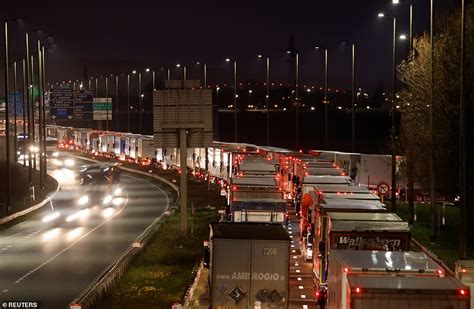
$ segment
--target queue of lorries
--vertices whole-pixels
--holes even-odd
[[[214,142],[213,147],[201,149],[188,149],[188,168],[222,186],[221,194],[227,198],[227,207],[221,221],[210,225],[210,237],[206,245],[205,266],[209,268],[210,308],[288,308],[290,239],[286,229],[288,222],[288,209],[294,207],[300,221],[300,246],[302,255],[312,266],[315,301],[323,308],[470,308],[470,290],[448,273],[443,267],[424,252],[417,252],[412,244],[409,226],[397,215],[389,212],[378,195],[374,193],[375,186],[373,181],[390,183],[390,174],[385,173],[390,163],[384,156],[370,156],[320,151],[311,151],[307,154],[298,151],[245,144]],[[178,166],[177,149],[140,148],[149,137],[119,135],[120,139],[135,138],[133,156],[131,147],[117,151],[116,138],[113,132],[104,133],[106,137],[96,132],[99,142],[84,139],[89,151],[108,153],[110,147],[120,158],[139,162],[147,152],[146,160],[153,160],[169,166]],[[65,144],[73,140],[72,145],[78,144],[77,133],[70,136],[64,128],[55,128],[56,132],[65,131]],[[103,141],[110,140],[109,144],[103,149]]]

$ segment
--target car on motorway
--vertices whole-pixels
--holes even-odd
[[[120,182],[121,174],[118,164],[93,164],[85,167],[79,171],[78,180],[80,185],[95,185],[112,184],[116,184]]]
[[[47,211],[42,218],[43,223],[46,223],[50,225],[75,224],[94,214],[100,213],[105,217],[109,217],[119,208],[125,204],[126,198],[122,188],[117,185],[112,186],[106,185],[90,185],[82,188],[80,193],[78,192],[72,193],[73,197],[65,200],[59,200],[55,202],[51,202],[51,209]]]

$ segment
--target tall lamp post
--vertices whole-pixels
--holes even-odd
[[[353,43],[352,46],[352,74],[352,80],[351,84],[352,92],[351,98],[352,108],[352,151],[354,154],[355,150],[356,138],[355,117],[355,95],[356,97],[355,90],[355,73],[356,75],[355,66],[355,43]]]
[[[238,142],[238,135],[237,113],[237,64],[236,60],[233,60],[233,74],[234,94],[234,142]],[[231,62],[231,60],[230,58],[226,58],[226,62]]]
[[[397,201],[396,194],[397,183],[396,174],[396,145],[395,141],[396,135],[396,116],[395,114],[396,110],[395,106],[396,94],[396,68],[397,32],[397,18],[393,16],[389,16],[393,18],[392,49],[392,93],[391,116],[391,179],[391,211],[395,213],[397,204],[396,206]],[[383,13],[379,13],[378,16],[380,18],[388,17]],[[400,39],[406,39],[406,36],[402,35],[401,34]]]
[[[328,103],[329,105],[328,96],[328,49],[324,47],[324,96],[323,100],[324,108],[324,120],[325,118],[324,125],[324,149],[328,150],[327,149],[328,141]],[[320,50],[320,46],[316,46],[315,48],[316,50]]]
[[[266,143],[269,147],[270,143],[270,58],[266,56],[266,108],[267,117],[266,126],[266,134],[267,132],[266,139]],[[261,58],[263,57],[260,53],[257,58]]]
[[[465,4],[465,0],[461,0],[461,54],[460,61],[461,65],[460,74],[460,242],[459,255],[461,259],[466,258],[467,254],[467,222],[466,191],[466,145],[465,122],[466,104],[464,84],[465,80],[464,72],[465,56],[466,15]]]
[[[411,151],[410,146],[407,151],[407,182],[408,214],[408,222],[410,225],[414,224],[414,214],[415,216],[414,207],[414,193],[413,195],[414,187],[414,165]],[[413,48],[413,6],[410,2],[409,7],[409,50],[413,58],[414,53]],[[392,0],[392,4],[400,4],[400,0]]]
[[[436,219],[435,186],[435,162],[434,145],[435,141],[434,132],[434,26],[434,20],[433,16],[434,12],[434,1],[430,0],[430,104],[429,109],[430,131],[430,156],[429,160],[430,176],[430,197],[431,219],[430,242],[435,244],[436,240]]]
[[[8,38],[8,21],[4,21],[4,35],[5,57],[5,68],[4,72],[5,76],[5,112],[5,122],[6,144],[6,196],[5,194],[6,213],[9,214],[10,206],[10,195],[11,181],[10,158],[10,130],[9,107],[9,71]]]

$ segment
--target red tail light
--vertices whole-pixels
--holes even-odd
[[[344,272],[346,273],[349,273],[349,268],[344,268]]]
[[[465,289],[460,289],[459,291],[459,295],[464,296],[468,296],[469,294],[469,290]]]
[[[357,293],[361,293],[362,291],[362,289],[358,287],[355,289],[356,294]]]

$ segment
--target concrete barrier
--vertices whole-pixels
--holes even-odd
[[[55,179],[56,183],[56,189],[41,202],[26,209],[22,211],[17,212],[11,215],[4,217],[0,219],[0,226],[30,213],[42,207],[46,204],[50,202],[59,189],[59,184]],[[47,176],[51,178],[53,177],[49,176]]]

